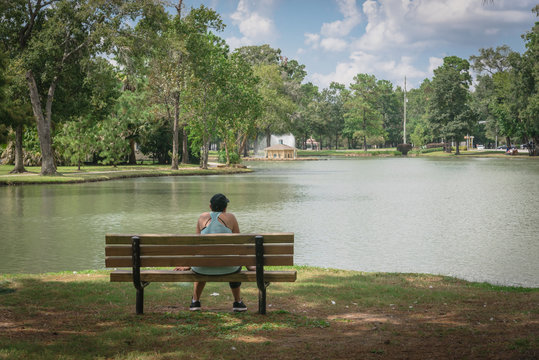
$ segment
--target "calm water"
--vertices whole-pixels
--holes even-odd
[[[248,163],[258,171],[252,174],[227,176],[146,178],[83,184],[0,187],[0,273],[25,272],[29,273],[104,268],[104,235],[109,232],[130,233],[194,233],[197,216],[205,210],[212,193],[223,192],[231,199],[229,210],[237,215],[242,232],[292,231],[296,233],[296,263],[310,265],[367,271],[418,272],[451,275],[466,279],[500,284],[539,287],[539,162],[532,160],[498,159],[466,159],[383,158],[275,163]]]

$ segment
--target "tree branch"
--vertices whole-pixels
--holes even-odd
[[[85,40],[74,49],[72,50],[68,53],[64,53],[62,60],[62,64],[72,55],[81,49],[86,45],[88,41],[86,40]]]

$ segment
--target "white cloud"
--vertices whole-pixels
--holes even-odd
[[[318,47],[326,51],[349,51],[348,59],[341,60],[329,74],[316,73],[310,76],[311,80],[321,87],[328,86],[331,81],[338,81],[348,85],[358,73],[374,74],[378,79],[387,79],[396,84],[401,84],[405,75],[412,86],[417,85],[426,77],[432,77],[432,71],[443,63],[443,56],[457,54],[454,49],[472,48],[477,49],[499,44],[500,37],[514,28],[525,23],[533,24],[534,16],[531,11],[537,0],[524,0],[517,2],[510,0],[497,0],[493,3],[484,5],[481,0],[366,0],[359,11],[354,1],[338,1],[340,12],[346,14],[343,20],[323,24],[319,34],[305,34],[305,43],[314,49]],[[362,16],[366,19],[363,32],[354,30]],[[343,11],[347,5],[349,10]]]
[[[339,52],[345,50],[348,46],[348,45],[346,41],[338,38],[325,38],[320,42],[320,46],[325,50],[328,51],[332,51]]]
[[[353,80],[354,76],[360,73],[375,74],[378,79],[386,79],[391,81],[395,84],[402,84],[405,76],[408,78],[423,79],[428,75],[426,71],[422,71],[414,66],[412,57],[403,56],[397,59],[387,58],[382,55],[360,51],[356,51],[351,54],[348,61],[337,64],[335,71],[328,74],[324,74],[316,73],[311,76],[312,81],[321,87],[327,87],[333,80],[344,84],[348,86]]]
[[[361,21],[361,14],[357,8],[355,0],[336,0],[340,11],[343,14],[344,18],[343,20],[339,20],[329,23],[323,23],[321,30],[321,34],[326,37],[340,37],[347,36]]]
[[[428,70],[429,76],[432,76],[433,74],[434,69],[435,69],[443,65],[443,58],[434,57],[430,57],[429,60],[429,65]]]
[[[323,23],[321,27],[320,34],[305,33],[305,44],[309,45],[314,49],[318,49],[319,45],[326,51],[344,51],[348,46],[348,42],[343,38],[350,34],[352,30],[360,24],[361,20],[361,14],[356,4],[356,0],[336,0],[337,5],[341,14],[343,15],[343,19],[327,23]]]
[[[306,45],[310,45],[315,49],[317,49],[319,45],[320,39],[320,34],[306,33],[304,34],[305,38],[305,43]]]
[[[458,39],[481,46],[485,39],[484,36],[495,36],[507,28],[523,22],[529,21],[534,1],[524,0],[519,6],[520,10],[515,10],[514,3],[512,9],[505,8],[504,0],[499,0],[490,6],[483,5],[481,1],[459,0],[417,0],[413,1],[391,0],[366,0],[363,5],[363,11],[367,18],[368,23],[365,29],[365,34],[357,41],[357,46],[362,49],[378,50],[389,47],[414,45],[430,46],[435,42],[449,44],[453,43]]]
[[[229,16],[232,20],[232,24],[237,26],[242,36],[240,37],[231,37],[226,39],[229,46],[233,49],[241,46],[250,45],[255,45],[272,42],[276,37],[277,33],[273,19],[261,14],[268,14],[267,9],[273,5],[273,1],[269,0],[263,1],[259,1],[239,0],[236,11]]]

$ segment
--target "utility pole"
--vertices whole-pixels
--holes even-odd
[[[406,86],[406,75],[404,78],[404,107],[403,126],[403,143],[406,144],[406,108],[407,104]]]

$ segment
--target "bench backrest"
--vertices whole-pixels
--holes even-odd
[[[256,266],[255,245],[255,236],[263,236],[264,260],[264,266],[293,266],[294,233],[269,233],[267,234],[208,234],[204,235],[196,234],[183,235],[165,234],[144,234],[140,235],[116,234],[106,234],[105,261],[107,267],[131,267],[133,263],[132,237],[137,235],[140,239],[140,267],[207,266]]]

